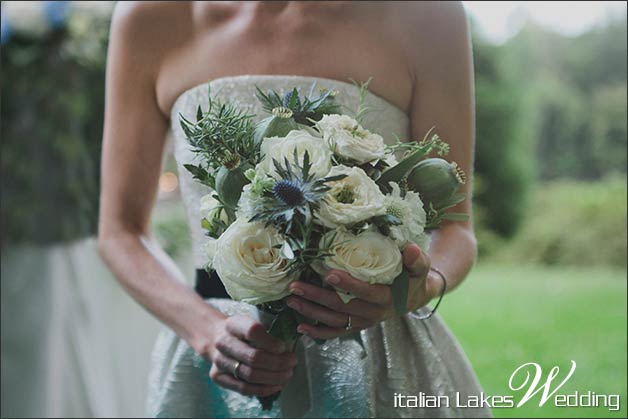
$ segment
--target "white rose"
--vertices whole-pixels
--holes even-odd
[[[282,244],[284,240],[273,227],[264,227],[264,223],[250,223],[240,219],[230,226],[211,247],[213,252],[213,266],[229,294],[234,300],[252,304],[257,304],[277,300],[290,294],[288,290],[288,285],[297,278],[297,274],[288,274],[285,270],[287,261],[282,258],[278,246]]]
[[[314,264],[314,268],[322,275],[329,269],[336,269],[345,271],[357,279],[373,284],[391,284],[403,269],[402,255],[395,242],[389,238],[373,230],[366,230],[356,236],[342,228],[334,232],[329,232],[321,239],[321,247],[326,248],[331,244],[330,248],[332,256],[326,257],[321,264]],[[346,292],[339,292],[339,296],[346,302],[354,297]],[[333,239],[333,243],[329,242]]]
[[[343,174],[347,176],[340,180],[326,183],[331,188],[321,201],[317,216],[319,222],[324,226],[333,227],[353,224],[372,217],[385,214],[386,210],[384,196],[377,185],[360,167],[348,167],[340,165],[331,168],[328,177]]]
[[[427,251],[429,244],[429,236],[425,233],[424,229],[426,222],[426,214],[424,210],[422,201],[418,193],[408,190],[403,198],[401,194],[400,188],[397,183],[389,182],[393,192],[385,196],[385,202],[387,213],[395,216],[400,219],[402,224],[390,227],[391,232],[390,236],[398,245],[402,250],[410,242],[415,242],[422,250]]]
[[[355,120],[349,116],[332,114],[334,115],[325,115],[317,124],[324,138],[331,146],[334,151],[338,156],[354,160],[360,163],[364,163],[383,158],[385,153],[385,147],[383,138],[379,135],[371,132],[365,129]]]
[[[261,149],[261,153],[264,157],[257,167],[257,171],[267,175],[273,176],[276,174],[273,159],[277,160],[283,167],[285,157],[292,165],[294,162],[294,152],[296,148],[299,164],[303,164],[303,158],[306,151],[308,152],[311,165],[310,173],[314,174],[318,177],[323,177],[330,171],[332,154],[327,144],[320,138],[315,136],[304,130],[291,130],[286,137],[271,137],[267,138],[262,142]]]

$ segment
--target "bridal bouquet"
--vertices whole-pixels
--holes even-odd
[[[288,287],[292,281],[303,281],[327,287],[320,278],[329,269],[344,270],[356,278],[370,283],[391,285],[395,307],[401,315],[407,310],[408,276],[402,262],[402,252],[407,243],[414,242],[427,251],[429,231],[437,228],[443,219],[462,220],[467,215],[445,212],[465,199],[458,189],[465,181],[464,173],[454,164],[440,158],[427,158],[432,151],[442,156],[448,153],[448,145],[429,131],[421,141],[400,142],[387,146],[381,136],[364,128],[360,123],[368,109],[364,104],[369,82],[356,86],[360,93],[359,105],[351,117],[336,100],[337,91],[312,89],[304,96],[295,88],[283,96],[276,92],[257,89],[257,98],[269,115],[258,123],[233,104],[209,98],[206,111],[199,104],[195,123],[180,115],[182,128],[198,158],[198,164],[185,166],[197,180],[213,190],[201,199],[202,226],[207,232],[207,270],[215,270],[233,300],[254,304],[273,318],[268,327],[269,333],[285,341],[293,349],[298,338],[297,327],[300,322],[310,321],[288,307],[283,301],[290,293]],[[340,299],[347,302],[354,297],[337,289]],[[266,409],[272,405],[272,398],[262,402]]]

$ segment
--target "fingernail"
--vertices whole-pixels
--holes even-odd
[[[304,327],[300,326],[297,327],[297,332],[301,333],[302,334],[307,335],[307,332]]]
[[[298,302],[289,299],[287,302],[287,305],[292,308],[298,310],[300,308],[300,304]]]
[[[326,281],[332,284],[337,284],[340,282],[340,278],[336,275],[332,274],[327,277]]]
[[[292,293],[299,296],[303,296],[304,294],[303,290],[297,287],[293,287],[291,290]]]

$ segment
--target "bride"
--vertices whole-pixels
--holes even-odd
[[[295,87],[305,92],[311,85],[339,91],[338,100],[350,110],[357,106],[357,90],[349,81],[373,79],[366,101],[376,111],[366,115],[364,125],[393,142],[395,137],[420,138],[433,126],[451,144],[451,157],[469,174],[473,163],[473,78],[470,43],[464,10],[459,2],[147,2],[119,3],[114,14],[109,49],[99,239],[100,252],[127,292],[168,326],[155,346],[147,412],[153,416],[188,417],[306,416],[311,417],[489,417],[489,408],[456,408],[456,397],[480,396],[481,389],[466,357],[438,315],[425,319],[432,310],[429,303],[445,288],[450,291],[462,282],[473,264],[476,248],[471,222],[451,222],[432,235],[429,255],[413,244],[404,251],[404,262],[412,276],[408,312],[402,317],[395,316],[389,287],[362,283],[343,272],[328,272],[325,280],[360,297],[345,306],[331,290],[294,283],[289,305],[306,316],[319,321],[320,326],[300,325],[303,336],[295,353],[285,352],[282,343],[266,333],[264,327],[251,316],[251,306],[230,300],[218,280],[203,274],[202,233],[198,206],[200,197],[207,192],[181,167],[194,157],[178,124],[179,114],[192,117],[199,103],[206,103],[208,79],[213,94],[240,104],[253,114],[263,114],[252,99],[256,86],[282,92]],[[197,274],[195,291],[187,286],[181,273],[151,238],[148,227],[159,175],[165,138],[169,130],[173,137],[185,204],[194,246]],[[444,396],[450,400],[435,407],[398,402],[404,397]],[[254,397],[273,394],[281,389],[283,395],[272,411],[264,412]],[[455,210],[471,213],[469,198]],[[344,337],[360,329],[360,341]],[[470,183],[464,191],[470,197]]]

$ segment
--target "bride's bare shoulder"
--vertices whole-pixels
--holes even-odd
[[[114,9],[111,31],[113,36],[119,35],[135,42],[152,40],[153,46],[158,40],[180,36],[182,29],[189,28],[189,23],[191,19],[191,1],[164,2],[127,1],[129,2],[119,2]]]
[[[402,24],[403,30],[408,36],[435,37],[439,37],[450,31],[458,32],[467,30],[466,17],[464,7],[460,1],[420,1],[418,2],[391,2],[391,7],[396,21]]]
[[[467,17],[462,2],[436,1],[426,1],[424,2],[394,2],[396,19],[400,24],[400,36],[412,61],[419,67],[421,72],[440,72],[449,67],[455,67],[457,62],[467,53],[470,45]]]

